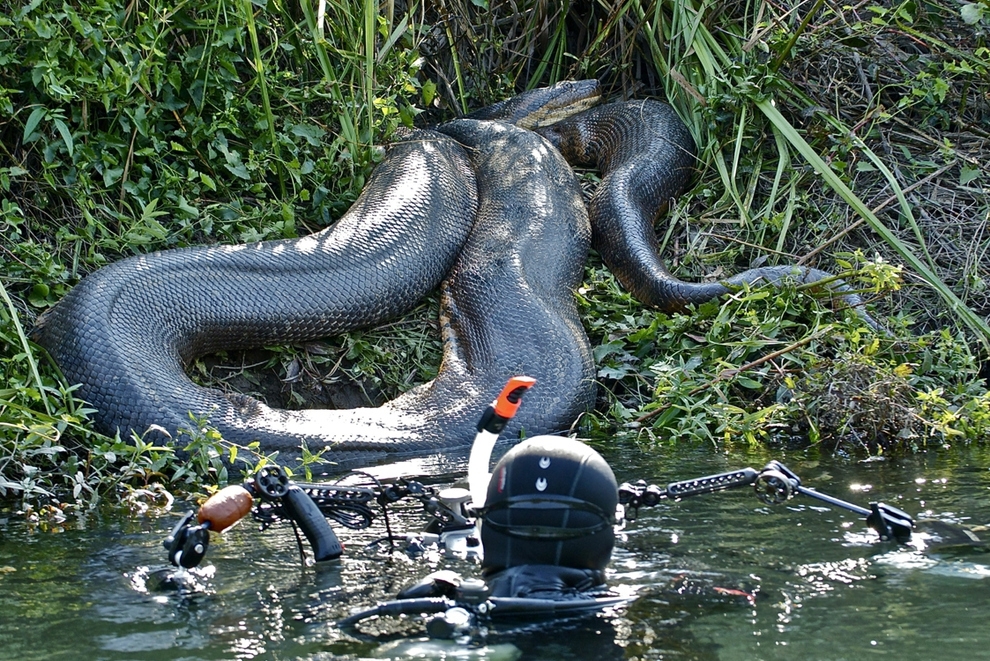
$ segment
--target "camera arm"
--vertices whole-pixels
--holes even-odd
[[[664,500],[679,500],[684,498],[752,485],[759,500],[767,504],[777,505],[785,502],[797,494],[812,498],[833,506],[848,510],[865,517],[867,525],[878,533],[882,541],[895,540],[901,544],[910,541],[914,525],[912,517],[900,509],[881,502],[871,502],[868,509],[804,486],[796,474],[778,461],[771,461],[763,469],[758,471],[750,467],[671,483],[664,487],[649,485],[643,480],[633,483],[623,483],[619,489],[619,501],[626,509],[627,518],[634,521],[639,506],[652,507]]]

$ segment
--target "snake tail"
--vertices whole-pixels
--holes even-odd
[[[717,282],[690,282],[674,277],[666,267],[660,255],[655,223],[691,180],[696,160],[695,143],[687,128],[668,104],[653,100],[637,100],[602,105],[537,130],[559,148],[572,165],[596,167],[601,172],[601,182],[589,204],[594,247],[624,287],[640,301],[669,313],[684,311],[688,306],[712,300],[746,285],[767,284],[778,287],[789,281],[808,284],[834,278],[830,273],[809,267],[786,265],[754,268]],[[879,324],[866,312],[863,300],[844,281],[834,280],[826,285],[830,294],[850,308],[872,328],[881,330]]]

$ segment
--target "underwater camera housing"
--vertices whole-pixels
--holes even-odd
[[[481,513],[481,537],[484,554],[482,568],[485,574],[520,565],[548,565],[602,571],[609,562],[614,543],[618,486],[612,469],[595,450],[575,439],[550,436],[536,436],[520,443],[506,453],[496,465],[487,489],[486,504]]]

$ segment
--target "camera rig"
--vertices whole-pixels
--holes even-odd
[[[387,533],[383,539],[392,545],[403,539],[409,552],[432,545],[460,555],[483,554],[479,524],[486,517],[485,492],[490,480],[488,466],[494,442],[534,380],[515,376],[482,416],[469,461],[469,488],[439,488],[406,478],[385,484],[368,474],[356,471],[350,475],[363,475],[364,482],[310,483],[294,482],[283,468],[272,464],[264,466],[241,485],[229,485],[212,496],[195,512],[186,513],[163,542],[171,565],[189,569],[201,563],[207,553],[211,532],[221,532],[250,514],[263,530],[279,522],[289,522],[294,528],[301,557],[307,556],[300,532],[307,540],[315,563],[338,559],[344,550],[329,522],[351,529],[369,528],[381,517]],[[592,612],[627,600],[612,593],[588,591],[575,599],[533,599],[492,596],[484,580],[456,576],[440,570],[400,593],[398,598],[358,612],[338,623],[342,627],[354,627],[365,618],[406,613],[431,614],[426,627],[433,637],[455,637],[496,616],[527,617]],[[662,487],[642,480],[620,484],[615,522],[636,520],[640,508],[750,486],[761,503],[779,505],[801,495],[860,515],[882,540],[905,544],[911,541],[916,522],[905,511],[878,501],[863,507],[804,486],[797,474],[776,460],[758,470],[750,467],[674,482]],[[393,534],[388,509],[402,500],[418,501],[427,521],[420,531],[399,535]],[[963,530],[972,542],[983,543],[968,530]]]
[[[337,559],[344,551],[328,520],[351,529],[366,529],[380,516],[385,524],[389,544],[403,540],[413,548],[439,543],[448,550],[465,552],[480,551],[475,522],[485,509],[474,507],[469,490],[461,488],[438,489],[414,480],[401,479],[385,485],[372,478],[374,486],[293,482],[281,467],[270,465],[264,467],[242,485],[227,487],[210,498],[197,513],[191,511],[182,518],[163,542],[172,565],[188,568],[196,566],[203,560],[209,545],[209,531],[221,532],[249,513],[264,529],[279,522],[288,522],[307,539],[315,562]],[[781,505],[799,494],[865,517],[868,527],[877,532],[881,541],[910,542],[915,525],[911,516],[899,508],[880,502],[870,502],[868,509],[802,485],[798,475],[778,461],[771,461],[759,471],[750,467],[671,483],[664,486],[649,484],[644,480],[619,485],[619,500],[626,521],[635,521],[640,507],[654,507],[664,502],[751,486],[759,501],[769,505]],[[405,499],[419,500],[427,521],[422,531],[397,537],[390,529],[388,507]]]

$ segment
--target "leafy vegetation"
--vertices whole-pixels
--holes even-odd
[[[86,274],[125,255],[206,242],[243,242],[303,235],[333,222],[355,198],[390,137],[401,127],[435,122],[519,91],[567,77],[599,77],[613,96],[650,95],[670,100],[701,145],[698,180],[658,229],[669,264],[684,279],[720,277],[763,262],[813,264],[861,284],[892,335],[876,334],[853,315],[823,307],[807,291],[740,291],[724,302],[670,317],[644,308],[619,289],[609,273],[592,259],[579,299],[599,364],[601,405],[581,421],[582,431],[654,444],[682,442],[804,444],[850,453],[908,451],[982,440],[990,429],[990,400],[979,371],[990,344],[987,250],[990,99],[987,4],[880,0],[854,4],[637,0],[621,3],[378,2],[226,0],[170,3],[103,0],[80,6],[50,0],[16,2],[0,21],[0,497],[28,508],[88,507],[110,492],[137,503],[160,487],[191,489],[226,476],[223,459],[251,448],[230,448],[202,421],[191,421],[200,460],[189,464],[138,439],[108,439],[88,430],[88,410],[27,335],[34,319]],[[433,304],[389,326],[312,345],[199,361],[191,371],[202,380],[230,379],[282,406],[339,404],[344,381],[359,384],[347,397],[373,403],[433,376],[439,359]]]

